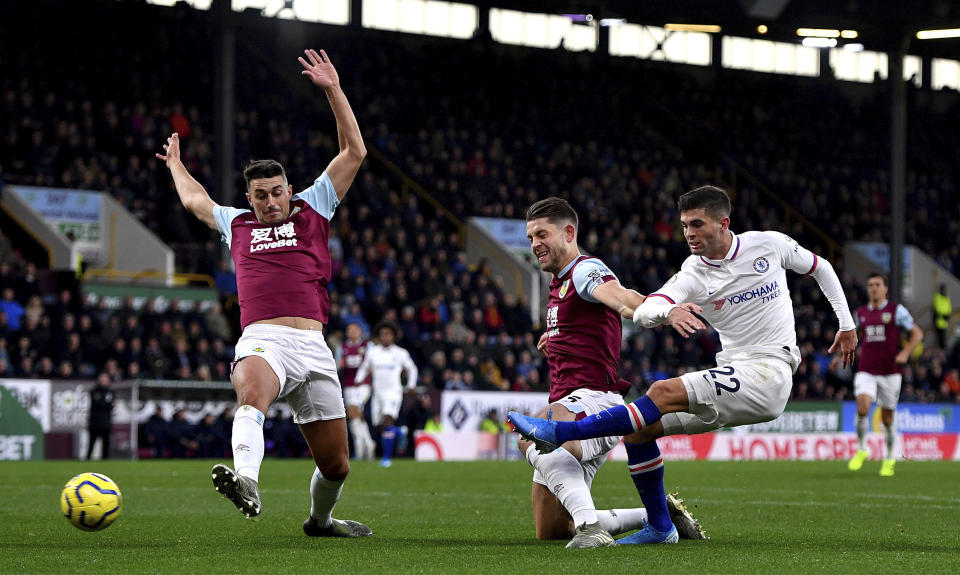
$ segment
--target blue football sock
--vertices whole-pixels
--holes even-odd
[[[660,410],[649,397],[644,396],[630,404],[616,406],[574,422],[558,422],[556,429],[557,441],[561,444],[571,440],[623,435],[628,435],[652,424],[659,420],[661,416]]]
[[[382,457],[383,459],[388,460],[392,458],[396,437],[398,430],[396,426],[390,426],[384,428],[381,435]]]
[[[667,505],[663,483],[664,473],[663,460],[656,442],[638,444],[625,444],[628,457],[628,468],[643,503],[647,511],[649,525],[662,532],[671,530],[672,524]]]

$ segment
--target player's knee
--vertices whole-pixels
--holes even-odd
[[[655,381],[646,392],[646,396],[664,413],[687,410],[689,407],[689,400],[686,388],[680,379],[674,378],[672,379]]]
[[[350,471],[349,459],[345,459],[341,461],[325,462],[322,466],[318,464],[318,468],[323,476],[324,477],[333,481],[342,481],[346,479]]]

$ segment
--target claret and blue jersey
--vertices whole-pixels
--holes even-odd
[[[260,223],[251,210],[220,206],[214,207],[214,218],[224,241],[228,244],[235,263],[242,327],[260,320],[286,316],[310,318],[327,324],[329,308],[327,289],[331,274],[331,264],[328,246],[330,222],[339,200],[328,175],[324,172],[311,186],[291,199],[289,216],[281,223],[274,225]]]
[[[547,339],[547,360],[550,371],[550,402],[556,401],[575,390],[583,388],[604,391],[624,391],[630,384],[619,379],[621,331],[621,318],[617,313],[592,297],[593,290],[603,283],[617,279],[611,270],[598,259],[581,255],[562,270],[551,282],[546,321]]]

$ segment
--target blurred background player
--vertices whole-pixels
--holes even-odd
[[[363,361],[356,375],[356,382],[363,382],[370,376],[372,389],[371,418],[373,425],[381,427],[382,466],[389,468],[392,464],[392,456],[396,442],[401,430],[395,425],[403,402],[404,386],[400,377],[405,374],[407,391],[411,391],[417,386],[418,370],[408,351],[396,345],[397,328],[392,322],[382,321],[373,330],[378,339],[368,347]]]
[[[887,299],[888,287],[884,275],[875,273],[869,276],[866,283],[869,302],[856,310],[856,319],[862,340],[858,368],[854,378],[854,389],[857,405],[856,430],[859,442],[858,450],[848,464],[850,470],[859,471],[869,456],[865,441],[869,424],[868,415],[872,403],[877,402],[880,408],[885,438],[885,453],[880,472],[880,476],[893,476],[895,464],[894,444],[895,440],[894,416],[901,389],[902,376],[899,368],[908,362],[911,354],[923,339],[923,331],[917,326],[908,310],[902,305]],[[902,332],[909,332],[909,338],[904,347],[900,349]]]
[[[371,387],[369,383],[359,383],[356,378],[357,372],[364,359],[368,342],[363,339],[363,331],[360,325],[356,323],[349,323],[346,329],[346,338],[339,347],[337,355],[339,368],[342,375],[341,381],[343,386],[349,430],[354,442],[354,451],[356,459],[370,460],[374,458],[376,445],[371,435],[369,427],[364,417],[364,409],[371,395]]]
[[[110,439],[112,423],[112,415],[114,404],[115,394],[110,388],[111,381],[108,373],[102,372],[97,377],[96,384],[90,391],[89,430],[89,444],[86,459],[91,459],[96,441],[100,439],[101,453],[101,459],[108,459],[110,454]]]
[[[218,463],[212,471],[214,485],[249,519],[261,513],[258,480],[264,453],[264,414],[276,398],[285,396],[317,465],[310,479],[311,511],[302,528],[308,536],[369,536],[372,530],[358,522],[332,519],[331,515],[350,469],[344,404],[333,355],[323,338],[323,324],[328,321],[329,303],[326,287],[330,279],[329,220],[349,188],[366,154],[359,127],[340,85],[337,72],[324,51],[306,50],[300,59],[304,75],[325,92],[336,119],[340,151],[313,185],[294,197],[282,165],[272,160],[254,160],[244,171],[251,211],[216,205],[180,161],[179,134],[170,135],[159,158],[167,164],[183,206],[210,227],[219,231],[230,248],[236,269],[243,333],[237,344],[232,376],[239,406],[233,419],[232,440],[235,470]]]
[[[647,511],[649,522],[642,530],[617,542],[628,544],[677,543],[678,531],[671,519],[663,485],[664,465],[656,439],[665,435],[702,433],[726,427],[769,421],[781,415],[792,390],[792,377],[802,359],[796,341],[792,303],[786,281],[786,269],[814,276],[840,323],[830,353],[839,348],[845,366],[853,361],[858,336],[839,279],[830,264],[779,232],[745,232],[737,236],[729,229],[731,205],[726,191],[707,185],[680,196],[678,203],[681,224],[691,253],[678,273],[636,307],[632,320],[647,328],[669,324],[685,338],[706,326],[687,306],[674,303],[687,302],[704,308],[697,310],[718,332],[724,350],[717,354],[718,367],[654,382],[644,396],[630,404],[613,407],[577,421],[547,421],[512,412],[508,416],[521,434],[532,439],[546,453],[571,440],[625,435],[629,471]]]
[[[553,274],[547,306],[546,329],[536,347],[546,356],[550,372],[550,404],[539,412],[539,416],[553,415],[557,420],[571,421],[623,403],[622,395],[631,384],[619,378],[621,335],[621,317],[632,317],[635,308],[644,301],[644,296],[621,285],[611,270],[599,259],[581,255],[578,246],[578,215],[565,199],[551,197],[536,202],[526,211],[527,233],[532,253],[544,271]],[[566,548],[588,548],[616,545],[612,535],[642,528],[648,513],[643,509],[597,511],[590,490],[593,479],[610,452],[620,441],[619,435],[582,441],[571,441],[549,454],[538,452],[532,442],[522,438],[518,446],[535,470],[531,495],[537,539],[571,539]],[[687,536],[698,538],[699,528],[688,514],[690,530]],[[686,515],[679,500],[675,500],[677,512]]]

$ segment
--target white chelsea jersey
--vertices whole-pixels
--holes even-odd
[[[354,379],[358,383],[362,382],[368,375],[372,373],[372,392],[377,393],[402,393],[401,372],[406,371],[407,388],[411,389],[416,386],[418,375],[418,370],[408,351],[396,345],[385,347],[371,342],[367,347],[363,360]]]
[[[679,273],[674,276],[659,290],[647,297],[662,297],[673,303],[694,302],[703,308],[702,317],[718,331],[723,350],[717,357],[727,361],[747,359],[762,356],[774,356],[788,362],[795,372],[802,358],[796,343],[795,323],[792,302],[786,280],[786,269],[803,274],[811,274],[817,269],[818,257],[785,234],[771,231],[751,231],[737,235],[732,233],[733,241],[727,256],[720,261],[692,255],[685,260]]]

